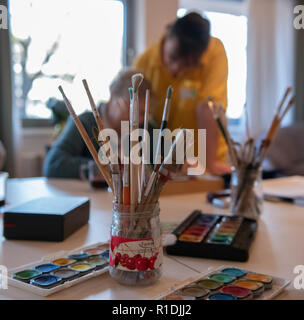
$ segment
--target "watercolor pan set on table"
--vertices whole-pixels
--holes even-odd
[[[97,243],[88,246],[68,251],[61,251],[45,257],[38,261],[12,269],[8,271],[8,284],[12,286],[20,288],[42,296],[48,296],[54,293],[75,285],[88,279],[102,274],[108,271],[109,267],[109,243]]]
[[[166,250],[168,254],[175,255],[196,257],[225,260],[238,261],[247,261],[249,256],[249,249],[257,229],[257,221],[238,216],[217,215],[211,214],[205,214],[198,210],[196,210],[189,215],[172,233],[176,236],[177,240],[175,244],[167,246]]]
[[[199,274],[199,275],[171,288],[166,292],[156,297],[159,300],[252,300],[267,300],[272,299],[283,291],[290,283],[290,281],[280,278],[233,267],[227,266],[220,266],[222,267],[212,268],[208,272]]]

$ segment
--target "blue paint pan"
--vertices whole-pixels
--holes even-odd
[[[68,257],[69,259],[82,260],[90,257],[91,255],[92,254],[84,253],[78,253],[80,254],[75,254],[71,255]]]
[[[240,269],[236,268],[226,268],[221,271],[221,272],[225,274],[227,274],[231,276],[237,277],[238,278],[243,276],[246,275],[246,272]]]
[[[48,274],[40,276],[39,276],[35,278],[30,281],[31,284],[37,286],[44,288],[49,288],[54,286],[55,285],[60,283],[62,279],[56,276]]]
[[[237,297],[235,295],[229,294],[218,292],[214,293],[213,293],[209,295],[208,300],[237,300]]]
[[[48,273],[57,269],[61,267],[60,266],[50,263],[46,263],[48,264],[42,264],[35,267],[35,270],[37,270],[43,273]]]

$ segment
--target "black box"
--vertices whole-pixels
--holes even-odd
[[[3,234],[7,239],[24,240],[60,241],[65,239],[75,231],[87,223],[89,219],[90,203],[89,199],[85,197],[44,197],[30,201],[7,210],[3,216]]]

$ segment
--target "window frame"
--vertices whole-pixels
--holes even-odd
[[[128,52],[129,48],[133,48],[134,39],[132,29],[132,24],[133,18],[133,14],[134,0],[112,0],[114,1],[118,1],[123,4],[123,8],[124,14],[123,13],[124,21],[123,42],[123,46],[122,63],[123,67],[130,65],[130,60]],[[37,118],[31,117],[24,117],[25,111],[25,105],[20,109],[19,116],[20,114],[21,126],[23,128],[45,128],[49,127],[49,128],[54,126],[52,119]],[[12,76],[14,79],[14,72],[11,67]],[[14,94],[14,83],[13,85],[13,96]],[[11,44],[11,36],[10,38],[10,46]]]

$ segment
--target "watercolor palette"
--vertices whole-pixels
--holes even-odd
[[[209,214],[205,214],[198,210],[196,210],[189,215],[172,233],[176,236],[177,240],[175,244],[167,246],[166,250],[168,254],[175,255],[196,257],[225,260],[238,261],[247,261],[249,257],[249,249],[257,229],[257,222],[253,220],[237,216],[230,216]]]
[[[256,273],[247,270],[226,266],[222,266],[218,268],[214,268],[205,274],[199,274],[197,277],[187,280],[181,284],[171,288],[166,292],[154,298],[160,300],[252,300],[267,300],[272,299],[279,294],[289,285],[290,281],[276,277]]]
[[[9,275],[8,280],[9,285],[29,291],[42,296],[48,296],[54,293],[75,285],[88,279],[102,274],[108,271],[109,267],[109,243],[97,243],[92,245],[80,248],[70,251],[61,251],[43,258],[39,261],[33,263],[9,270],[8,275]]]

